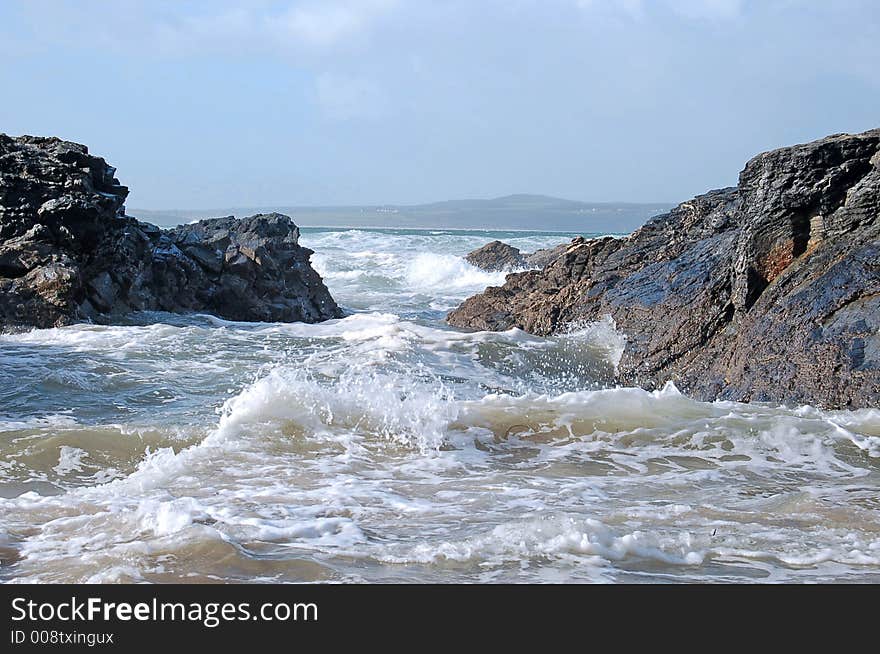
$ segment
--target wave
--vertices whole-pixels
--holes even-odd
[[[880,410],[824,411],[818,408],[694,401],[671,384],[657,391],[615,387],[614,373],[627,341],[610,319],[569,325],[565,333],[545,338],[519,331],[465,333],[437,322],[442,311],[471,293],[501,282],[505,274],[480,272],[462,260],[463,253],[486,242],[487,235],[380,234],[363,231],[307,235],[318,268],[352,315],[318,324],[239,323],[208,316],[144,315],[142,323],[115,327],[87,325],[0,335],[4,364],[0,370],[0,478],[0,551],[2,580],[57,581],[384,581],[465,581],[675,579],[837,579],[880,569],[877,485],[880,472]]]
[[[279,367],[226,403],[215,438],[237,438],[246,427],[253,433],[254,426],[269,426],[271,434],[286,424],[296,426],[296,432],[319,438],[329,430],[341,430],[354,435],[366,433],[426,452],[439,449],[443,443],[447,426],[455,418],[456,408],[450,392],[440,383],[428,386],[417,383],[402,383],[398,377],[382,373],[347,373],[330,385],[321,384],[304,371]]]
[[[406,280],[412,288],[427,290],[436,290],[446,294],[449,289],[482,289],[488,286],[497,286],[502,285],[507,274],[502,272],[490,273],[477,268],[458,257],[450,255],[440,255],[429,253],[423,253],[416,256],[409,265],[406,271]]]
[[[476,233],[464,235],[425,231],[415,234],[398,234],[354,230],[343,232],[308,233],[308,245],[317,251],[312,257],[312,264],[324,279],[334,297],[345,306],[359,309],[403,311],[430,303],[442,311],[452,308],[467,297],[483,290],[488,286],[498,286],[504,282],[505,273],[489,273],[467,263],[464,258],[468,252],[486,244],[489,235]],[[532,235],[508,238],[510,243],[529,251],[559,244],[560,235]]]
[[[608,562],[645,559],[678,566],[698,566],[707,559],[709,539],[704,537],[701,544],[689,539],[661,537],[657,534],[638,531],[622,534],[595,519],[578,519],[570,517],[554,517],[547,519],[541,519],[500,524],[482,535],[461,540],[418,545],[400,553],[388,552],[380,557],[391,563],[434,563],[442,561],[475,562],[497,566],[525,560],[554,560],[572,558],[597,570],[592,573],[597,581],[602,579],[600,573]]]
[[[776,512],[763,497],[741,497],[731,479],[778,478],[780,467],[821,484],[837,478],[849,500],[872,494],[858,482],[870,472],[851,446],[880,429],[877,412],[834,412],[691,400],[670,384],[655,392],[626,388],[546,394],[489,393],[474,399],[457,398],[454,387],[427,367],[390,370],[361,362],[337,378],[282,363],[226,401],[214,428],[203,438],[182,448],[150,447],[135,469],[118,478],[46,496],[32,491],[0,502],[0,514],[12,537],[21,576],[34,579],[153,580],[164,574],[163,557],[236,545],[236,550],[322,552],[321,556],[365,557],[388,564],[429,565],[444,561],[501,572],[511,561],[566,562],[597,578],[646,560],[684,569],[700,569],[721,559],[773,560],[784,568],[833,561],[880,563],[867,540],[821,555],[809,545],[777,550],[770,535],[759,549],[737,546],[733,535],[711,541],[709,525],[737,531],[754,520],[755,511]],[[90,450],[70,439],[61,445],[55,465],[59,476],[86,474]],[[447,526],[434,537],[403,538],[392,543],[374,533],[407,529],[392,526],[402,516],[419,526],[424,519]],[[785,505],[785,515],[807,515],[826,508],[814,497]],[[714,489],[716,508],[704,508],[688,494],[692,485]],[[469,515],[479,515],[482,526],[457,539],[451,533]],[[621,507],[628,517],[598,516],[622,493],[631,499]],[[651,504],[664,497],[679,498],[673,503]],[[520,519],[522,512],[547,518]],[[571,515],[579,507],[589,515]]]

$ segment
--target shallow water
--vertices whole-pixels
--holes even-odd
[[[625,339],[610,321],[574,326],[564,337],[540,338],[517,331],[466,334],[443,325],[442,317],[462,299],[504,279],[469,267],[460,256],[496,237],[528,250],[560,243],[566,235],[530,233],[306,229],[302,239],[333,294],[352,315],[319,325],[231,323],[206,316],[141,315],[118,327],[84,325],[0,336],[0,578],[6,581],[317,581],[542,581],[626,582],[731,581],[880,581],[880,410],[822,411],[815,408],[694,402],[671,386],[654,393],[608,386]]]

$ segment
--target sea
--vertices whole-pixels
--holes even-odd
[[[84,324],[0,335],[0,582],[165,582],[476,583],[880,582],[880,408],[836,412],[809,406],[694,401],[670,384],[655,392],[616,386],[613,373],[627,342],[610,318],[569,326],[556,336],[543,338],[514,329],[499,333],[461,331],[445,324],[445,314],[470,295],[504,282],[505,273],[486,273],[465,263],[464,254],[496,238],[527,251],[563,243],[574,234],[517,231],[303,228],[301,243],[315,251],[312,261],[347,316],[319,324],[240,323],[205,315],[136,314],[119,326]]]

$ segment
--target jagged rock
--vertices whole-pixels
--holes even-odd
[[[867,407],[880,405],[880,129],[856,135],[835,135],[810,143],[761,154],[750,161],[740,175],[738,187],[708,192],[654,219],[625,239],[603,238],[572,245],[542,270],[511,274],[503,287],[494,287],[469,299],[448,315],[450,324],[475,329],[506,329],[515,326],[537,334],[550,334],[573,321],[596,320],[609,314],[629,340],[618,368],[620,383],[654,388],[672,379],[682,390],[699,398],[806,403],[829,407]]]
[[[550,248],[541,249],[529,254],[522,253],[519,249],[497,240],[470,252],[465,258],[470,264],[488,272],[511,272],[526,269],[541,269],[560,256],[573,244],[584,242],[584,237],[578,236],[573,241]]]
[[[540,249],[530,254],[524,254],[527,268],[542,269],[567,251],[571,245],[584,242],[584,237],[578,236],[569,243],[563,243],[552,248],[548,248]]]
[[[107,322],[134,310],[211,313],[235,321],[318,321],[341,316],[341,312],[308,260],[312,252],[298,244],[299,230],[289,217],[278,214],[259,215],[244,219],[220,218],[165,230],[125,215],[124,202],[129,190],[115,179],[115,170],[101,158],[90,155],[87,147],[53,138],[23,136],[15,138],[0,134],[0,327],[19,326],[50,327],[85,320]]]
[[[521,253],[519,249],[499,241],[495,240],[469,253],[465,258],[468,263],[485,271],[494,272],[520,270],[528,267],[525,257]]]

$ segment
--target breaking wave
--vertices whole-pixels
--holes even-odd
[[[817,408],[694,401],[670,385],[654,392],[613,386],[613,374],[627,341],[610,320],[574,325],[556,337],[542,338],[519,331],[463,333],[440,324],[441,308],[495,278],[469,268],[459,256],[487,238],[438,233],[385,235],[355,230],[313,234],[311,246],[323,253],[345,246],[351,256],[321,262],[332,292],[341,296],[352,315],[317,325],[236,323],[207,316],[146,315],[125,326],[83,325],[0,336],[0,578],[9,582],[320,581],[707,581],[880,580],[880,410],[824,411]],[[427,238],[444,244],[421,257]]]

